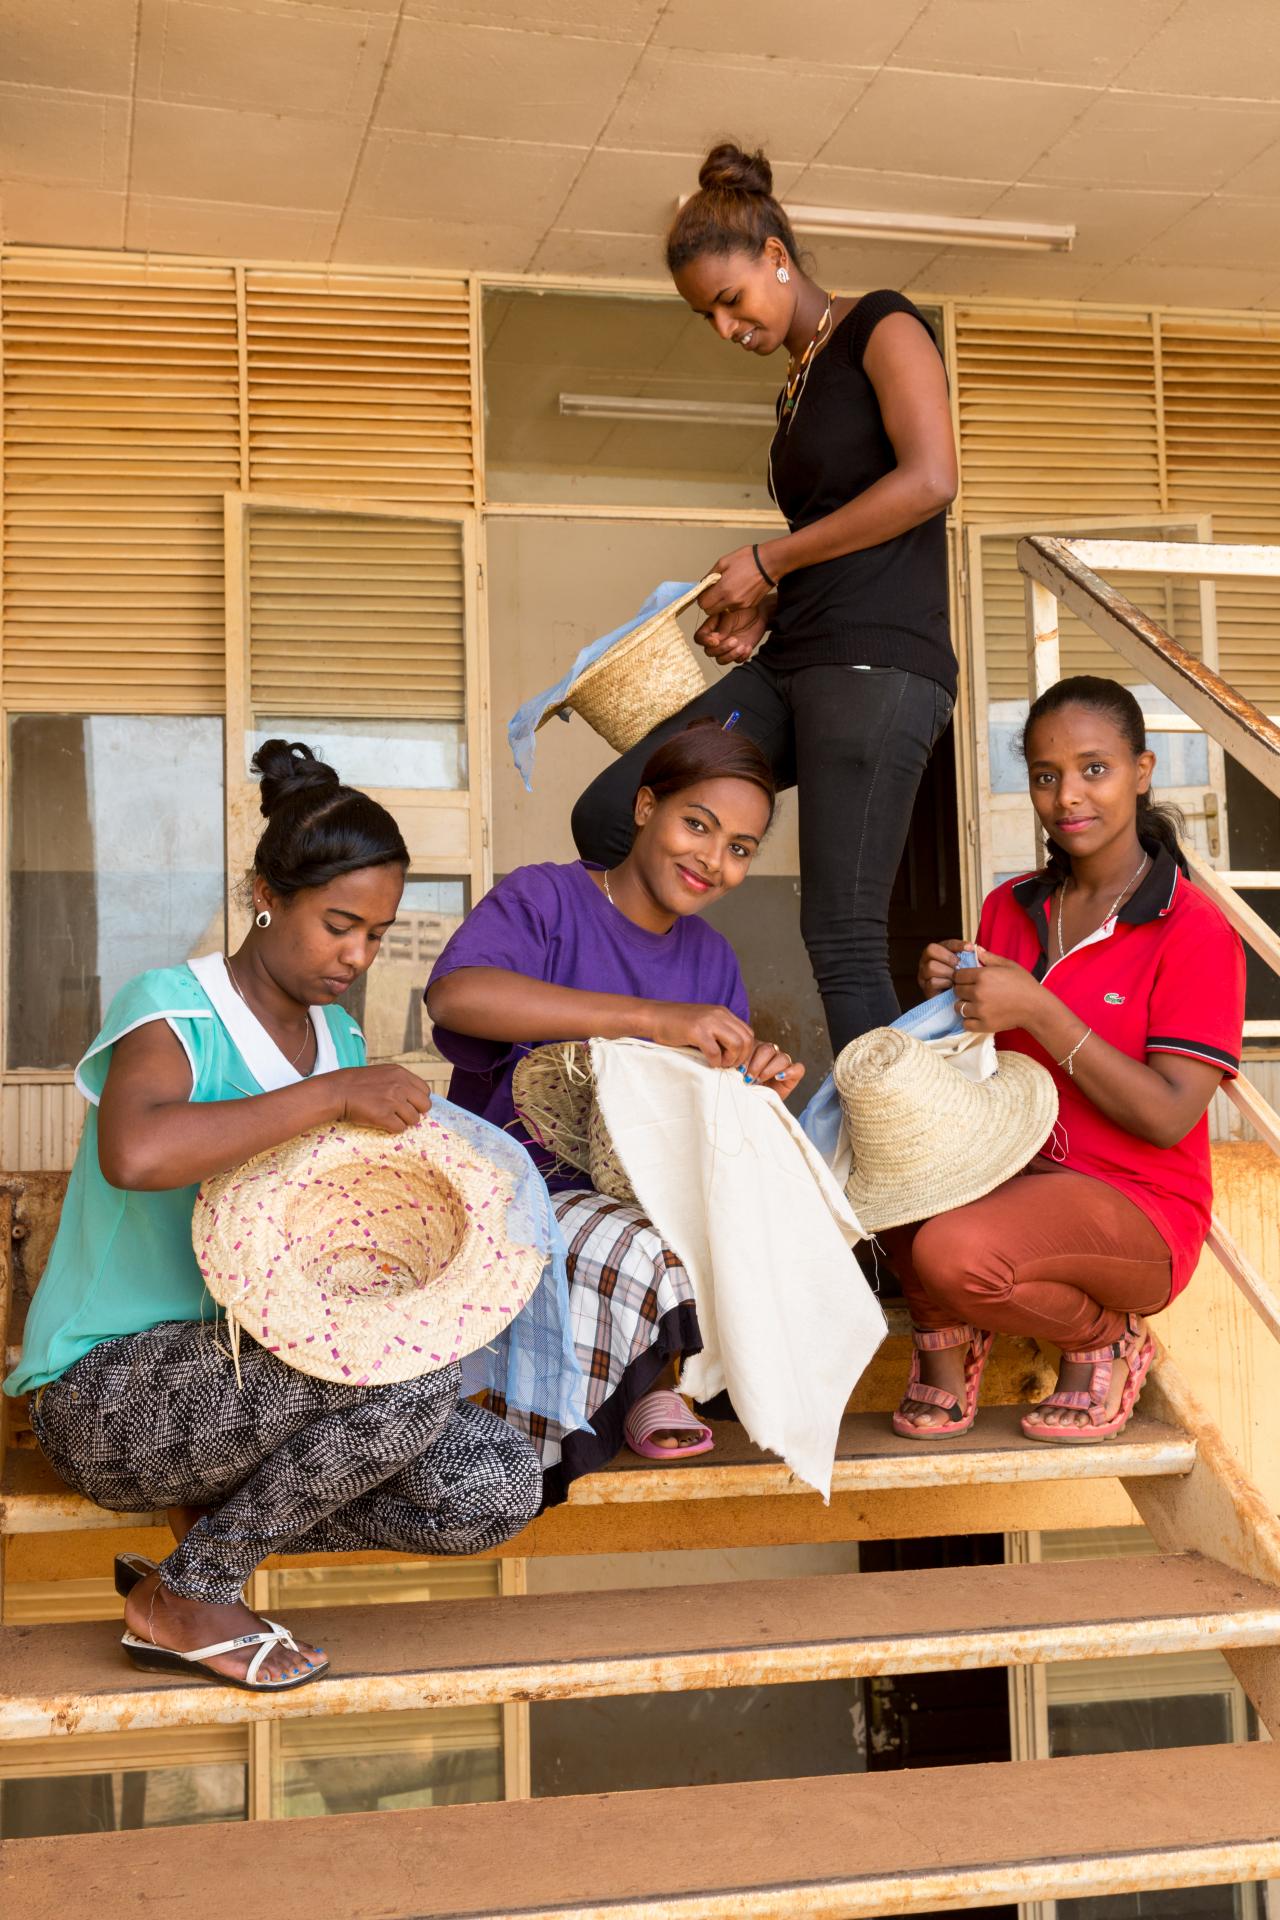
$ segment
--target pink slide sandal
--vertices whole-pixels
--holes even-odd
[[[711,1428],[691,1411],[683,1399],[672,1389],[657,1389],[642,1396],[627,1413],[624,1424],[625,1440],[632,1452],[645,1459],[660,1461],[679,1460],[713,1451],[714,1441]],[[699,1436],[695,1444],[664,1447],[650,1437],[657,1432],[691,1434]]]

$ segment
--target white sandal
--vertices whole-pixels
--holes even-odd
[[[242,1635],[219,1643],[186,1652],[163,1648],[127,1632],[122,1637],[122,1646],[137,1666],[144,1669],[189,1672],[193,1666],[200,1668],[213,1680],[254,1692],[272,1692],[293,1690],[318,1678],[329,1666],[326,1658],[299,1675],[289,1675],[276,1680],[259,1680],[257,1676],[265,1660],[278,1648],[302,1655],[289,1629],[268,1620],[267,1631]],[[215,1657],[251,1647],[257,1648],[244,1676],[239,1677],[207,1667],[204,1663]]]

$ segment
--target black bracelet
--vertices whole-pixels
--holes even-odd
[[[761,576],[770,588],[776,588],[778,582],[770,576],[760,558],[758,543],[753,543],[751,549],[756,566]]]

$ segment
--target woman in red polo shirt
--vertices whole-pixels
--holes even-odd
[[[893,1422],[899,1431],[925,1440],[968,1429],[974,1418],[981,1372],[995,1332],[1029,1334],[1057,1345],[1064,1354],[1056,1390],[1021,1422],[1030,1437],[1059,1441],[1104,1440],[1127,1424],[1155,1351],[1144,1317],[1162,1309],[1187,1285],[1209,1227],[1212,1197],[1207,1108],[1220,1080],[1238,1074],[1246,971],[1241,943],[1212,901],[1189,882],[1172,815],[1150,799],[1154,764],[1137,701],[1123,686],[1089,675],[1060,681],[1033,704],[1023,738],[1031,799],[1048,841],[1047,866],[996,888],[984,901],[977,938],[979,967],[958,969],[959,939],[926,947],[918,976],[926,995],[954,987],[966,1030],[995,1033],[998,1047],[1027,1053],[1052,1072],[1061,1102],[1054,1137],[1024,1171],[975,1203],[883,1235],[913,1315],[915,1350],[908,1392]]]

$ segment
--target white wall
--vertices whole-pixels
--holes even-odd
[[[578,794],[611,759],[611,750],[579,719],[551,722],[538,734],[533,793],[527,795],[514,767],[506,736],[508,719],[526,698],[557,681],[583,644],[624,622],[664,579],[696,580],[708,572],[717,557],[748,539],[744,530],[656,525],[652,523],[513,518],[489,520],[486,562],[493,716],[493,864],[497,874],[536,860],[574,858],[568,815]],[[754,871],[778,875],[798,874],[794,797],[788,795]],[[683,624],[690,633],[697,619],[687,617]],[[720,671],[706,662],[708,680]]]

